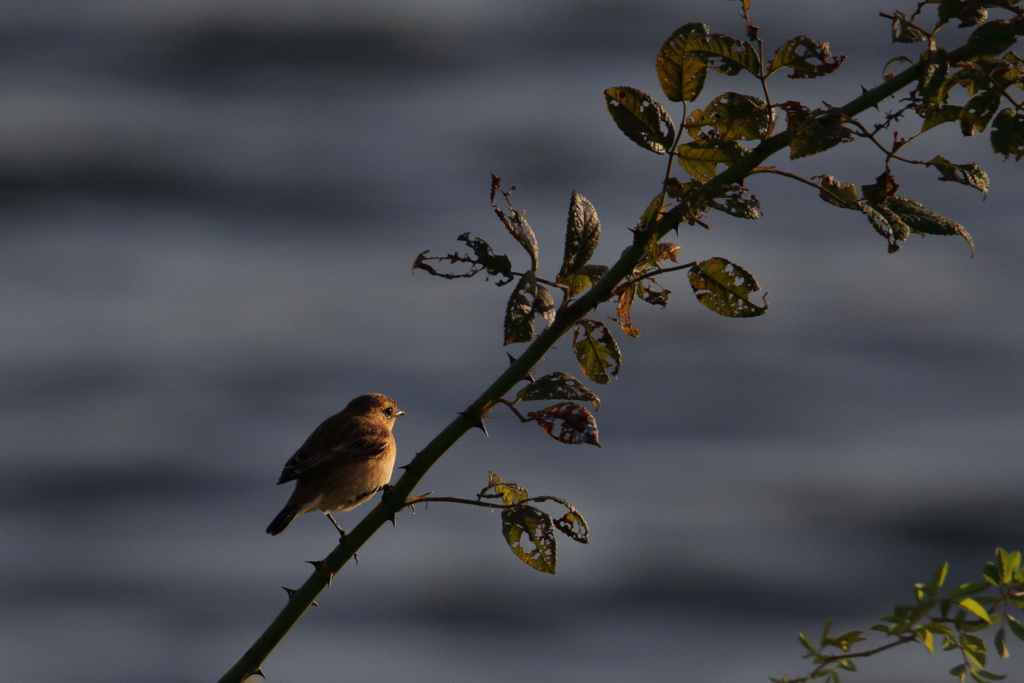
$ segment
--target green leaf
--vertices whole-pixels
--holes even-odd
[[[962,597],[979,593],[989,588],[989,584],[984,581],[980,581],[963,584],[949,593],[946,597],[951,600],[956,600]]]
[[[857,206],[867,217],[869,221],[876,231],[888,241],[888,253],[894,253],[900,249],[900,244],[909,236],[910,230],[897,214],[883,206],[874,206],[862,202]]]
[[[500,497],[505,505],[512,505],[523,501],[529,498],[529,494],[528,490],[517,484],[510,482],[506,483],[497,475],[493,472],[489,472],[489,485],[481,492],[480,497]],[[494,489],[495,495],[484,496],[489,489]]]
[[[996,153],[1003,154],[1007,160],[1012,154],[1018,162],[1024,155],[1024,114],[1017,114],[1014,109],[1006,108],[999,112],[994,121],[990,139],[992,148]]]
[[[948,562],[944,562],[935,571],[932,578],[931,585],[934,590],[931,591],[932,594],[942,587],[948,574],[949,564]]]
[[[596,409],[600,407],[600,399],[577,379],[564,372],[556,371],[540,378],[523,387],[517,394],[517,401],[557,400],[561,399],[587,401],[592,402]]]
[[[928,52],[923,63],[923,69],[918,82],[917,94],[921,101],[932,106],[940,106],[946,104],[947,98],[945,94],[944,84],[948,76],[949,68],[948,56],[945,50],[940,47]]]
[[[725,140],[760,140],[768,134],[773,122],[773,114],[765,101],[759,98],[727,91],[713,100],[702,110],[696,110],[686,121],[684,125],[692,139],[707,139],[711,136],[701,129],[709,126],[715,133],[714,139]]]
[[[558,278],[558,283],[567,286],[569,290],[569,297],[573,298],[592,286],[593,282],[590,277],[583,274],[577,273],[578,274],[564,275]]]
[[[1001,658],[1008,658],[1010,655],[1006,645],[1006,634],[1005,627],[1001,627],[997,632],[994,638],[994,645]]]
[[[618,347],[608,328],[601,322],[583,318],[575,327],[573,337],[573,347],[575,355],[585,375],[590,379],[601,384],[607,383],[618,374],[621,362],[621,355]]]
[[[938,154],[926,164],[933,167],[940,171],[940,180],[954,182],[974,188],[982,192],[986,197],[989,186],[989,179],[987,175],[976,163],[966,164],[954,164]]]
[[[975,599],[968,597],[958,600],[958,604],[965,609],[980,617],[986,622],[991,623],[992,619],[986,610]],[[984,663],[981,664],[983,667]]]
[[[1006,675],[1002,674],[998,674],[982,669],[972,671],[972,676],[977,681],[984,683],[987,681],[998,681],[1006,679]]]
[[[921,628],[923,629],[914,629],[922,643],[933,657],[935,656],[934,643],[934,638],[931,631]]]
[[[1017,571],[1020,569],[1022,556],[1020,551],[1016,551],[1009,553],[1001,548],[997,548],[997,557],[999,561],[1002,578],[1002,583],[1008,583],[1012,582]]]
[[[548,514],[534,507],[522,505],[502,510],[502,532],[513,553],[528,565],[541,572],[554,574],[556,570],[557,543],[551,518]]]
[[[749,300],[751,292],[761,289],[751,273],[723,258],[713,258],[701,262],[692,267],[688,273],[691,286],[698,300],[705,306],[715,312],[728,317],[754,317],[764,314],[768,308],[766,297],[761,307]]]
[[[841,208],[856,210],[859,199],[855,184],[840,181],[829,175],[812,176],[823,189],[819,190],[819,197],[828,203]]]
[[[673,102],[692,101],[700,94],[706,78],[707,66],[706,60],[690,51],[703,42],[708,36],[708,27],[701,23],[688,23],[675,31],[665,42],[659,51],[656,61],[656,69],[662,89],[668,99]]]
[[[995,114],[1001,100],[1001,92],[994,90],[987,90],[971,98],[964,106],[959,118],[961,131],[964,136],[972,136],[976,130],[980,132],[984,131],[989,122]]]
[[[844,55],[831,56],[828,42],[818,42],[801,35],[787,41],[775,52],[767,71],[768,76],[783,68],[793,69],[788,78],[813,78],[827,75],[838,69],[846,59]],[[813,65],[812,60],[818,61]]]
[[[962,683],[965,679],[967,669],[966,664],[961,664],[950,669],[949,673],[958,679]]]
[[[946,105],[925,108],[922,115],[923,120],[921,132],[928,130],[936,126],[952,121],[959,121],[963,111],[963,106]]]
[[[535,301],[537,296],[537,283],[533,270],[524,274],[510,296],[506,309],[504,324],[504,345],[532,341],[535,337],[532,322]]]
[[[569,444],[577,444],[586,443],[600,447],[596,422],[591,413],[582,405],[571,402],[562,402],[538,411],[528,412],[527,417],[537,423],[545,433],[561,442]]]
[[[697,180],[706,181],[718,174],[717,165],[722,164],[731,165],[749,151],[736,141],[702,140],[697,140],[690,143],[679,145],[676,150],[678,162],[686,172]]]
[[[752,44],[721,34],[714,34],[699,40],[700,44],[694,52],[704,57],[709,67],[725,75],[737,75],[741,70],[745,70],[757,77],[760,72],[760,61],[757,50]]]
[[[1015,618],[1007,613],[1006,619],[1011,631],[1019,640],[1024,641],[1024,626]]]
[[[897,10],[894,14],[892,26],[892,41],[895,43],[914,43],[921,42],[927,39],[926,34],[912,24],[908,17],[902,12]]]
[[[798,638],[801,644],[807,649],[808,653],[805,657],[806,658],[817,654],[818,650],[811,642],[803,633],[799,633]]]
[[[973,31],[969,37],[965,46],[971,55],[972,62],[985,58],[998,56],[1010,48],[1019,39],[1019,34],[1016,22],[1012,20],[995,20],[983,24]]]
[[[642,147],[659,154],[664,154],[673,144],[675,137],[675,127],[670,117],[660,104],[656,103],[646,94],[634,88],[623,86],[608,89],[604,92],[608,110],[619,129],[631,140]]]
[[[492,174],[492,183],[490,199],[494,211],[511,235],[527,252],[531,259],[531,270],[536,271],[538,266],[539,249],[535,235],[525,219],[525,212],[517,211],[511,203],[511,194],[516,189],[514,185],[507,193],[501,189],[501,179]],[[509,210],[508,216],[498,206],[495,200],[495,195],[498,191],[503,195]]]
[[[559,283],[568,284],[563,282],[563,278],[575,274],[588,263],[599,243],[601,230],[600,222],[593,206],[586,198],[573,191],[569,208],[562,265],[556,279]],[[575,296],[574,292],[569,296]]]
[[[885,207],[896,213],[902,221],[913,231],[924,234],[943,235],[958,235],[966,240],[971,249],[972,257],[974,253],[973,240],[968,232],[961,224],[932,212],[916,202],[905,197],[893,196],[885,201]]]

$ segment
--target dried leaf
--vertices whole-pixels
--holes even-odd
[[[535,235],[525,219],[525,211],[519,212],[512,206],[511,195],[515,189],[515,185],[507,192],[501,190],[501,179],[492,174],[492,182],[490,200],[495,212],[503,224],[516,241],[526,250],[531,259],[531,270],[536,271],[538,266],[539,249]],[[498,206],[495,200],[495,193],[500,191],[506,202],[510,215],[506,215]]]
[[[698,300],[712,311],[728,317],[752,317],[764,314],[768,308],[768,301],[763,299],[763,305],[759,306],[750,301],[750,294],[760,289],[756,280],[748,271],[723,258],[713,258],[696,264],[689,272],[690,283]]]
[[[593,381],[603,384],[607,383],[618,374],[621,362],[621,355],[618,347],[608,328],[601,322],[583,318],[575,327],[573,337],[573,347],[575,355],[585,375]]]
[[[854,137],[851,131],[844,125],[849,119],[840,109],[833,109],[826,111],[812,111],[798,102],[789,101],[780,105],[787,113],[787,126],[792,135],[790,142],[790,158],[795,159],[817,154],[839,144],[852,141]]]
[[[635,338],[639,336],[640,332],[638,328],[632,326],[630,310],[640,283],[632,283],[622,288],[618,295],[616,320],[620,327],[627,335]]]
[[[869,221],[879,234],[886,238],[888,242],[888,253],[894,253],[900,249],[900,242],[904,241],[909,236],[910,230],[897,214],[883,206],[873,206],[865,202],[861,202],[858,207],[867,217]]]
[[[827,75],[838,69],[846,59],[844,55],[831,56],[828,42],[817,42],[805,36],[797,36],[783,44],[775,53],[767,71],[768,76],[783,68],[793,69],[788,78],[813,78]],[[811,60],[818,61],[812,65]]]
[[[659,154],[664,154],[673,144],[675,137],[675,126],[667,112],[649,96],[638,89],[624,86],[607,89],[604,93],[608,110],[619,129],[631,140],[642,147]]]
[[[567,284],[562,279],[577,273],[586,265],[593,254],[599,242],[601,229],[599,220],[592,204],[573,190],[568,216],[563,261],[556,280],[560,283]]]
[[[561,402],[538,411],[528,412],[527,417],[537,422],[543,431],[560,442],[571,444],[587,443],[600,447],[596,422],[591,413],[583,406],[577,403],[569,402]]]
[[[756,220],[761,217],[759,201],[746,187],[736,184],[719,187],[714,195],[707,206],[735,217],[750,220]]]
[[[556,570],[557,543],[554,534],[554,529],[551,517],[541,510],[530,506],[521,505],[503,510],[501,514],[502,532],[513,553],[531,567],[541,572],[554,574]]]
[[[488,243],[480,238],[472,238],[469,233],[464,233],[456,239],[467,244],[474,252],[473,256],[456,252],[445,256],[427,256],[429,250],[418,255],[413,265],[413,270],[421,269],[433,275],[448,279],[454,279],[471,277],[485,270],[489,276],[499,276],[498,287],[513,281],[511,260],[505,255],[496,255]],[[458,263],[465,263],[470,265],[470,269],[466,272],[460,273],[452,273],[440,272],[427,263],[427,261],[447,261],[453,264]]]
[[[565,372],[558,371],[544,376],[523,387],[517,394],[517,401],[529,401],[562,399],[586,401],[592,402],[596,409],[600,407],[600,401],[598,397],[578,380]]]
[[[504,345],[532,341],[535,337],[532,322],[534,306],[537,296],[537,280],[532,270],[525,273],[514,289],[508,301],[504,323]]]
[[[559,518],[554,519],[554,524],[557,529],[573,540],[580,543],[585,544],[589,542],[589,527],[585,519],[573,505],[567,501],[560,498],[550,497],[544,497],[545,500],[552,500],[564,506],[567,510],[566,514]]]

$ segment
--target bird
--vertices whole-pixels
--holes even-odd
[[[273,536],[280,534],[298,516],[318,509],[323,511],[344,539],[345,533],[330,513],[348,511],[368,500],[390,482],[396,455],[396,442],[392,432],[396,419],[405,414],[390,397],[372,392],[355,398],[341,411],[323,421],[286,463],[277,484],[296,481],[295,489],[283,508],[268,526],[266,532]]]

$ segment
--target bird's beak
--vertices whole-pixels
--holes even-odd
[[[406,415],[406,412],[404,411],[399,410],[396,414],[396,418],[400,416]]]

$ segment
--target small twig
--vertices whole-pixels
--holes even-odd
[[[660,268],[649,271],[647,271],[637,278],[633,278],[620,285],[618,289],[621,290],[644,280],[652,278],[655,276],[670,272],[691,268],[698,264],[696,261],[681,265],[665,268]]]
[[[529,422],[534,421],[534,418],[528,418],[523,416],[518,410],[513,403],[502,397],[498,397],[491,405],[499,403],[506,405],[522,422]]]
[[[906,643],[911,642],[916,642],[917,636],[899,636],[897,640],[882,646],[866,651],[855,653],[832,655],[828,657],[822,662],[810,673],[800,678],[790,680],[789,683],[805,683],[815,678],[826,666],[845,659],[862,658],[866,658]]]
[[[783,171],[769,167],[759,167],[752,170],[750,174],[761,173],[770,173],[779,175],[793,179],[815,188],[829,195],[842,204],[849,206],[850,204],[845,198],[841,197],[828,188],[791,172]]]

